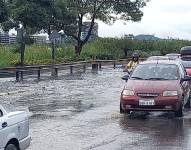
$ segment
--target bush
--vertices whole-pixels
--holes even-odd
[[[76,60],[76,56],[75,51],[73,47],[74,46],[68,45],[62,44],[64,45],[62,45],[58,48],[57,49],[57,59],[61,60],[59,59],[61,59],[65,61],[72,61]]]
[[[80,57],[85,60],[86,59],[100,59],[104,60],[111,59],[121,59],[119,58],[123,57],[123,50],[119,48],[118,42],[120,41],[113,39],[100,39],[92,43],[88,43],[83,49]]]

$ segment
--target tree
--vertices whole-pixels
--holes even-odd
[[[66,35],[73,37],[76,41],[75,49],[76,53],[76,54],[80,55],[81,52],[83,47],[88,41],[90,37],[95,24],[95,20],[100,20],[106,23],[111,24],[115,22],[116,20],[133,21],[140,21],[144,13],[140,10],[145,6],[146,6],[146,0],[60,0],[75,17],[76,20],[69,26],[63,26]],[[82,36],[83,28],[87,28],[88,29],[87,36],[83,39],[81,38]],[[90,25],[88,27],[83,24],[84,20],[88,20],[90,21]]]
[[[47,20],[48,20],[51,14],[50,13],[50,9],[52,5],[52,1],[54,0],[8,0],[7,4],[10,12],[10,20],[8,21],[11,21],[18,25],[22,24],[22,26],[26,29],[27,33],[33,34],[39,31],[47,24]]]
[[[20,32],[18,35],[25,33],[25,37],[20,37],[20,41],[21,47],[20,45],[21,61],[21,65],[22,65],[24,61],[24,57],[25,45],[28,38],[29,40],[29,35],[37,33],[43,30],[49,34],[50,36],[51,32],[51,31],[55,30],[60,31],[63,25],[66,25],[67,23],[71,24],[70,21],[72,18],[71,16],[67,14],[67,10],[64,4],[62,3],[57,3],[61,0],[6,0],[6,4],[8,8],[10,16],[8,20],[2,24],[2,26],[5,31],[9,31],[10,29],[15,28]],[[19,30],[22,24],[22,30]],[[67,20],[66,22],[65,24],[65,20]]]
[[[8,13],[6,5],[4,1],[5,0],[0,0],[0,23],[1,23],[7,20],[8,18]]]
[[[2,25],[4,30],[8,31],[12,28],[14,27],[18,30],[18,34],[16,35],[20,35],[19,40],[20,38],[20,45],[21,61],[21,65],[25,64],[24,63],[24,57],[25,49],[25,45],[29,37],[29,35],[39,32],[41,30],[46,26],[49,19],[51,15],[51,11],[49,11],[52,5],[53,0],[7,0],[6,3],[7,7],[9,11],[9,17],[8,21],[4,22]]]

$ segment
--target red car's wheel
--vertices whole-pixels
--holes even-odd
[[[177,111],[175,113],[175,117],[183,117],[183,109],[182,104]]]
[[[120,114],[124,114],[125,112],[122,107],[122,104],[120,102]]]
[[[130,114],[130,111],[129,110],[125,110],[122,108],[122,104],[120,102],[120,113],[123,114]]]
[[[185,106],[185,108],[191,108],[191,104],[190,100],[191,102],[191,97],[189,97],[188,101]]]

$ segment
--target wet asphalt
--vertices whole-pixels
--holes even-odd
[[[85,73],[80,72],[70,75],[65,71],[59,73],[59,77],[55,79],[51,78],[46,74],[42,75],[42,80],[39,82],[33,77],[26,78],[22,83],[18,83],[14,82],[14,78],[0,79],[0,84],[1,92],[11,92],[14,94],[0,96],[0,103],[9,103],[13,105],[18,109],[27,111],[30,117],[30,133],[32,137],[31,145],[27,150],[191,150],[191,110],[186,110],[184,118],[174,118],[173,114],[167,114],[158,112],[147,114],[141,113],[137,113],[130,115],[121,115],[119,112],[119,103],[120,93],[126,83],[120,79],[124,74],[121,69],[103,68],[101,71],[92,71],[90,70]]]

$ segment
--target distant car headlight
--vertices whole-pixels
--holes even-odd
[[[178,96],[178,92],[176,91],[165,91],[164,93],[163,91],[163,96],[167,97],[168,96]]]
[[[132,90],[130,90],[124,89],[122,93],[123,96],[131,96],[135,95],[134,91]]]

